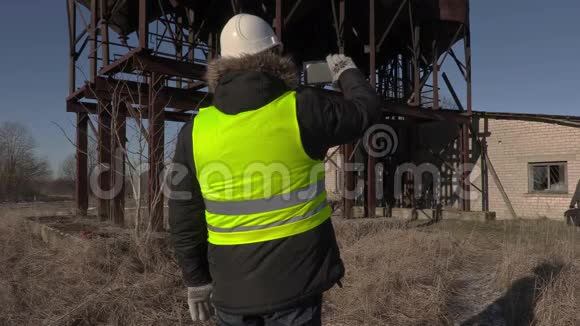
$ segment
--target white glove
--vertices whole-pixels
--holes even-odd
[[[210,301],[210,298],[212,290],[212,284],[208,284],[200,287],[188,287],[188,304],[191,317],[193,321],[204,321],[209,319],[215,313],[212,305]]]
[[[337,85],[336,84],[341,74],[348,69],[357,68],[352,59],[342,54],[331,54],[326,57],[326,60],[332,75],[333,79],[333,84]]]

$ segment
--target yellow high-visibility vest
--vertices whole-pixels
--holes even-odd
[[[195,166],[205,204],[209,243],[216,245],[235,245],[262,242],[291,236],[311,230],[326,221],[331,216],[331,209],[327,202],[324,181],[324,163],[309,157],[303,148],[296,114],[295,92],[290,91],[261,108],[232,115],[224,113],[212,106],[201,109],[195,118],[192,135]]]

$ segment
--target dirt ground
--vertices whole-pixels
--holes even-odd
[[[580,230],[555,221],[500,221],[484,223],[448,220],[432,225],[416,222],[409,224],[382,219],[361,221],[334,221],[347,271],[342,288],[334,288],[325,295],[324,325],[546,325],[580,325],[580,282],[575,281],[580,271]],[[106,242],[91,240],[89,246],[49,246],[29,234],[18,219],[8,217],[28,215],[19,208],[0,208],[0,325],[189,325],[185,293],[178,269],[171,255],[169,243],[139,234],[126,241]]]

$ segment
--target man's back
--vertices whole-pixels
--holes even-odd
[[[303,173],[323,160],[329,148],[358,139],[380,116],[381,102],[358,69],[347,68],[337,73],[343,94],[333,95],[326,91],[310,88],[296,90],[298,73],[290,60],[271,51],[264,51],[257,54],[220,58],[209,63],[207,77],[210,90],[215,95],[208,115],[202,110],[199,117],[182,129],[179,136],[174,162],[187,167],[187,176],[172,188],[175,192],[188,191],[193,195],[188,198],[170,200],[170,221],[177,257],[183,270],[186,283],[191,288],[197,288],[213,281],[212,301],[219,312],[240,316],[262,315],[311,304],[319,306],[322,293],[336,284],[344,274],[344,268],[341,260],[324,194],[302,211],[318,214],[317,205],[326,210],[317,224],[293,233],[276,234],[267,239],[251,239],[238,236],[264,226],[271,231],[278,227],[306,220],[313,214],[277,214],[276,195],[291,193],[316,183],[323,174],[323,169],[313,178]],[[283,186],[283,178],[267,196],[262,189],[256,193],[250,191],[251,199],[268,206],[267,220],[274,223],[266,223],[259,211],[243,212],[244,185],[254,184],[252,177],[240,177],[253,155],[264,164],[280,163],[290,169],[290,186]],[[202,178],[203,171],[196,170],[214,161],[236,165],[230,182],[221,179]],[[240,212],[224,210],[215,217],[207,206],[236,207]],[[213,230],[225,231],[220,239],[233,243],[212,242]],[[274,109],[272,104],[289,95],[291,100],[271,112],[261,111]],[[225,190],[233,190],[233,197],[228,198]],[[292,202],[297,205],[307,205],[303,202]],[[295,179],[303,183],[294,185]],[[212,223],[223,224],[215,228]],[[228,128],[236,128],[232,133]]]

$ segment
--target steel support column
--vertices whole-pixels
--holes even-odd
[[[439,110],[439,73],[438,52],[437,45],[436,41],[433,41],[433,64],[432,62],[433,68],[432,76],[433,88],[433,103],[432,108],[435,110]]]
[[[366,216],[370,218],[376,217],[376,175],[375,171],[376,159],[373,155],[371,148],[372,148],[372,137],[368,137],[368,141],[367,148],[369,148],[367,162],[367,191],[365,205]],[[376,53],[375,30],[375,0],[369,0],[369,69],[371,86],[376,89]]]
[[[90,6],[91,10],[90,29],[89,42],[90,40],[90,53],[89,57],[90,71],[90,81],[94,83],[97,75],[97,59],[98,53],[97,44],[98,26],[97,27],[98,19],[98,0],[91,0],[91,4]]]
[[[212,60],[213,60],[216,55],[217,51],[217,46],[218,45],[214,44],[214,37],[213,33],[210,32],[208,36],[207,47],[208,45],[208,51],[207,58],[208,62]]]
[[[276,34],[279,40],[282,41],[282,28],[284,19],[283,14],[283,4],[282,0],[276,0],[276,14],[274,24]]]
[[[412,93],[412,79],[410,66],[411,64],[409,58],[407,57],[403,54],[401,60],[401,66],[402,64],[401,71],[402,84],[403,98],[406,102],[407,101],[409,100]]]
[[[149,108],[148,112],[149,120],[149,138],[148,142],[149,148],[149,171],[148,204],[150,216],[150,225],[152,229],[158,231],[163,228],[163,208],[164,200],[161,187],[160,176],[163,170],[164,164],[164,104],[160,99],[159,93],[163,85],[163,79],[161,75],[152,72],[150,77],[149,94]]]
[[[118,225],[124,225],[125,191],[125,159],[126,137],[126,104],[122,102],[116,105],[113,109],[113,128],[114,132],[111,143],[112,153],[112,183],[115,188],[112,211],[112,222]]]
[[[470,32],[469,17],[468,20],[468,25],[465,29],[465,38],[464,42],[465,48],[466,74],[466,109],[468,114],[472,115],[472,83],[471,76],[472,72],[471,65],[471,47]],[[465,164],[463,166],[463,172],[466,176],[463,183],[464,195],[464,211],[470,211],[470,200],[469,196],[470,188],[470,183],[469,176],[470,172],[468,164],[469,162],[469,144],[470,140],[469,133],[469,126],[466,122],[464,126],[464,142],[465,142],[463,155]]]
[[[108,22],[107,17],[108,19],[108,7],[107,1],[101,1],[101,6],[102,6],[101,10],[104,14],[101,15],[100,29],[101,39],[102,62],[103,66],[107,66],[110,62],[110,54]]]
[[[480,141],[481,159],[481,170],[482,192],[482,211],[486,212],[489,211],[489,179],[487,163],[487,138],[488,122],[487,118],[483,118],[484,120],[484,129],[482,135],[482,140]]]
[[[77,211],[77,215],[86,217],[88,208],[88,137],[87,130],[89,117],[87,113],[77,113],[76,130],[76,168],[75,191],[75,196]]]
[[[144,49],[148,48],[148,35],[149,33],[147,19],[147,10],[148,12],[147,4],[148,0],[139,0],[139,10],[138,14],[139,24],[138,32],[139,42],[139,47]]]
[[[343,217],[350,220],[353,216],[355,177],[352,164],[354,160],[352,160],[354,148],[353,144],[346,144],[342,146],[343,164],[342,168],[343,196],[342,201],[343,199]],[[334,26],[338,29],[337,34],[339,37],[339,53],[345,53],[345,44],[347,41],[347,36],[350,31],[350,21],[346,17],[346,0],[339,0],[338,26]]]
[[[463,123],[460,128],[461,137],[459,138],[461,143],[461,155],[460,159],[462,168],[461,199],[461,209],[464,211],[470,211],[470,200],[469,196],[470,188],[470,179],[469,158],[469,146],[470,142],[469,131],[469,123]]]
[[[106,104],[102,102],[98,106],[98,135],[97,140],[99,168],[98,181],[98,189],[95,195],[97,196],[98,203],[97,208],[97,214],[102,221],[109,220],[110,218],[110,199],[107,192],[111,190],[111,153],[110,149],[111,139],[111,121],[110,103]]]
[[[417,106],[421,106],[421,97],[422,97],[420,69],[421,69],[420,62],[421,51],[420,44],[420,35],[421,31],[420,26],[415,26],[413,34],[413,94],[412,105]]]
[[[76,57],[76,0],[67,0],[68,9],[69,31],[69,95],[74,93],[76,85],[76,69],[75,65]]]
[[[176,40],[182,40],[183,36],[184,36],[183,21],[182,16],[178,17],[177,18],[176,35],[174,43],[175,51],[175,57],[176,61],[183,61],[183,44]],[[182,78],[178,77],[176,81],[176,88],[182,88]]]

